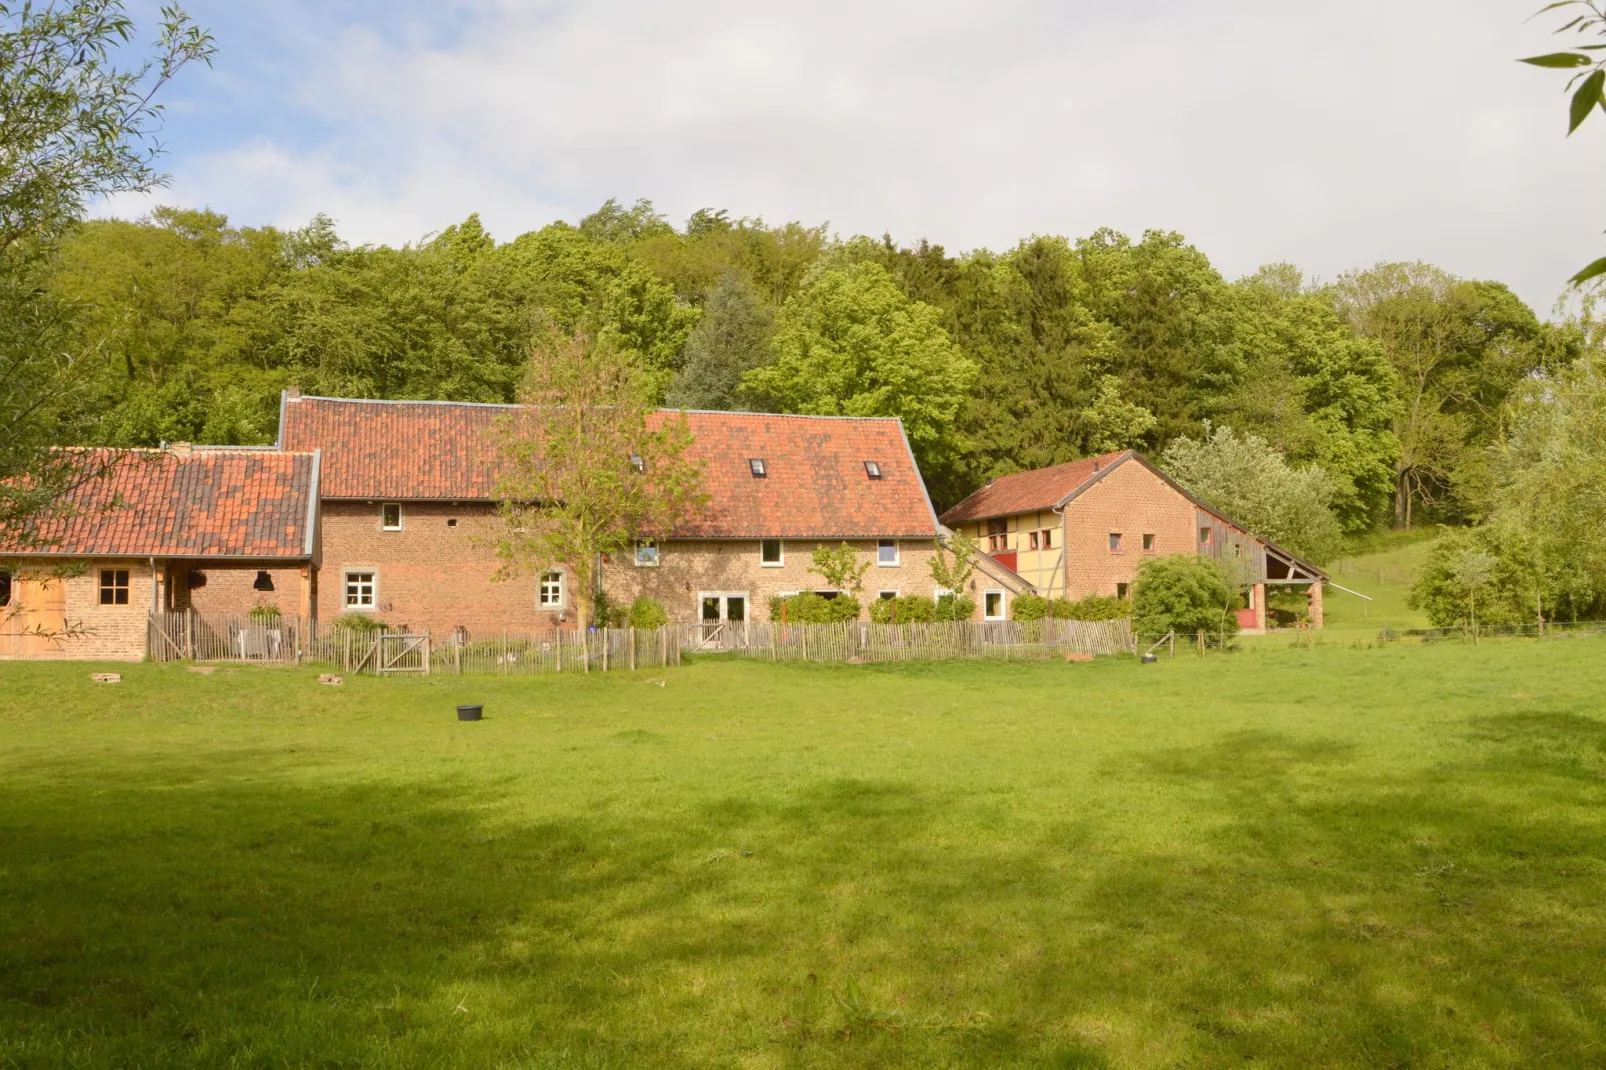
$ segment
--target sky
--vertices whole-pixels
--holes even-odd
[[[1553,48],[1554,13],[1529,21],[1538,0],[1228,0],[1135,4],[1125,0],[822,0],[792,5],[736,0],[188,0],[185,7],[217,38],[213,68],[185,70],[164,92],[167,189],[101,204],[97,214],[136,218],[158,203],[212,208],[241,225],[298,226],[323,211],[352,244],[414,242],[476,212],[500,241],[560,219],[576,222],[608,198],[647,198],[677,224],[699,207],[911,242],[925,238],[953,252],[1008,248],[1031,234],[1085,235],[1104,225],[1137,236],[1149,228],[1182,232],[1230,279],[1287,260],[1318,280],[1386,260],[1428,260],[1462,277],[1501,279],[1547,316],[1571,272],[1606,252],[1606,206],[1598,195],[1606,148],[1606,114],[1566,138],[1565,76],[1514,62]],[[155,2],[132,0],[129,8],[144,25],[154,23]]]

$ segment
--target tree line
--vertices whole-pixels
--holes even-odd
[[[1178,233],[1152,231],[1135,240],[1109,229],[1078,239],[1036,235],[1007,251],[950,255],[940,245],[830,236],[826,226],[778,225],[701,210],[677,228],[644,200],[627,208],[612,200],[574,225],[561,222],[498,243],[474,216],[413,245],[350,247],[323,216],[296,230],[235,226],[214,212],[161,208],[142,221],[87,221],[63,240],[48,289],[77,310],[78,349],[101,354],[73,415],[101,444],[138,446],[176,439],[245,444],[273,439],[278,390],[293,383],[310,392],[364,397],[504,401],[515,399],[536,331],[583,330],[638,362],[660,402],[676,407],[901,416],[936,500],[949,505],[997,475],[1130,446],[1159,455],[1179,439],[1202,440],[1221,427],[1261,438],[1297,468],[1321,474],[1340,529],[1477,519],[1486,513],[1493,479],[1488,460],[1507,398],[1533,375],[1572,365],[1589,345],[1588,332],[1575,323],[1545,324],[1502,283],[1459,279],[1426,264],[1384,264],[1316,285],[1284,263],[1231,282]]]

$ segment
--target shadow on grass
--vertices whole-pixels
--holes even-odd
[[[1593,987],[1605,945],[1606,857],[1599,820],[1580,808],[1532,808],[1523,778],[1476,762],[1418,784],[1362,779],[1350,744],[1245,731],[1150,756],[1130,778],[1179,795],[1172,807],[1202,822],[1191,839],[1089,817],[1039,820],[1028,799],[999,830],[973,819],[987,801],[906,779],[834,777],[767,794],[729,794],[684,811],[585,812],[561,820],[517,821],[498,809],[523,784],[310,786],[289,780],[196,778],[177,766],[107,782],[87,766],[42,794],[0,786],[0,1065],[556,1066],[897,1065],[1102,1067],[1141,1054],[1180,1064],[1523,1065],[1534,1050],[1573,1065],[1602,1056],[1603,1013]],[[1479,761],[1543,747],[1597,748],[1601,728],[1586,718],[1527,717],[1478,721]],[[654,745],[652,732],[620,732],[612,746]]]

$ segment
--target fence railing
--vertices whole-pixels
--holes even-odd
[[[471,675],[526,675],[648,669],[680,664],[679,630],[672,625],[656,629],[601,629],[580,633],[566,628],[524,633],[509,631],[472,637],[455,632],[440,638],[428,632],[364,632],[297,617],[204,616],[190,611],[150,614],[147,651],[151,660],[292,664],[307,661],[333,664],[347,673],[385,675],[400,673]]]
[[[1105,655],[1135,652],[1135,639],[1128,619],[1095,622],[1066,620],[970,622],[892,625],[853,621],[834,624],[784,624],[769,622],[729,622],[681,625],[680,645],[689,652],[726,652],[775,661],[846,662],[904,662],[976,658],[1011,659],[1045,659],[1067,654]]]

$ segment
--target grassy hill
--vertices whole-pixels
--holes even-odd
[[[1327,629],[1334,632],[1369,632],[1374,635],[1383,628],[1400,629],[1430,627],[1426,616],[1407,607],[1406,599],[1437,535],[1437,529],[1379,533],[1355,544],[1351,553],[1331,564],[1328,570],[1334,583],[1371,597],[1371,602],[1329,587],[1327,592],[1326,613]]]

